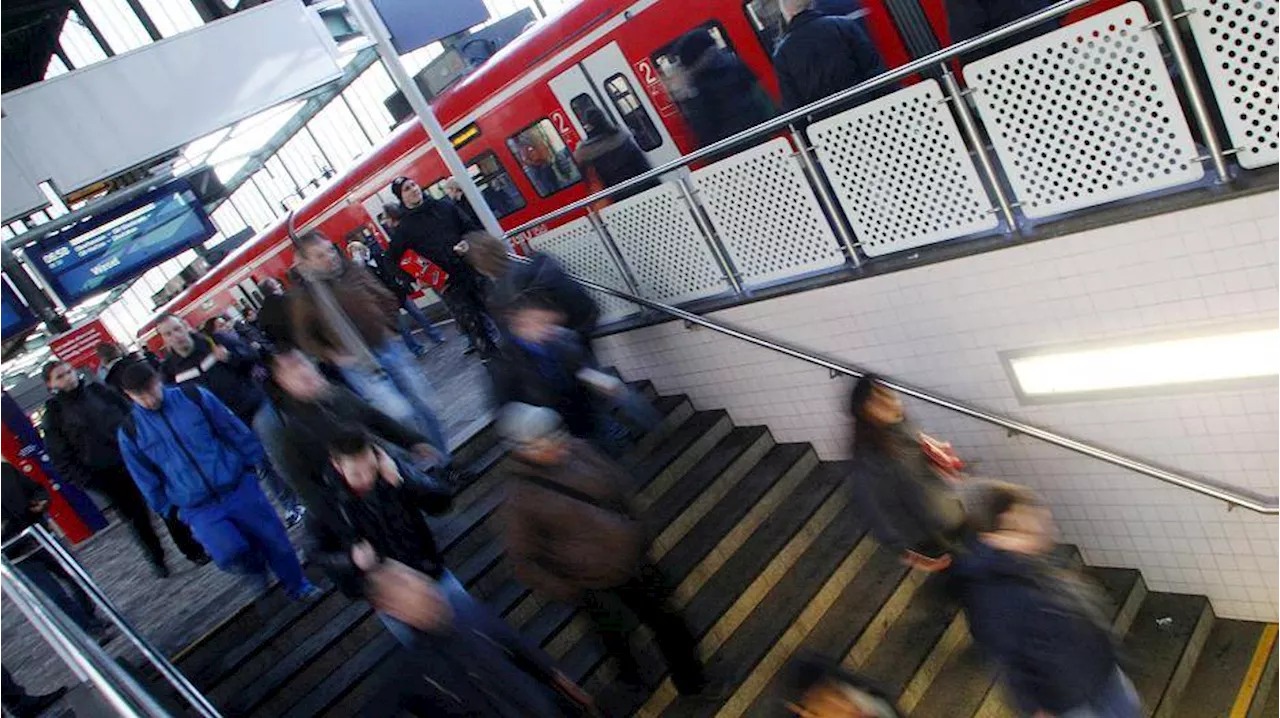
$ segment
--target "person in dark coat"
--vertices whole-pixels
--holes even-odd
[[[1030,490],[1002,482],[970,481],[961,491],[972,536],[948,573],[959,594],[975,644],[998,669],[1021,716],[1094,716],[1108,718],[1136,718],[1144,714],[1135,690],[1118,665],[1117,654],[1099,590],[1072,569],[1055,560],[1052,516],[1040,500]]]
[[[851,393],[849,410],[854,419],[853,462],[848,483],[856,499],[855,504],[874,538],[889,549],[905,553],[923,568],[942,569],[950,562],[949,552],[954,548],[963,528],[963,511],[951,485],[940,473],[923,447],[924,437],[907,421],[899,398],[872,374],[859,379]]]
[[[781,0],[780,5],[786,24],[786,32],[774,55],[774,65],[782,96],[782,110],[790,111],[858,84],[885,72],[883,60],[857,20],[840,16],[825,16],[811,7],[813,0]],[[868,93],[858,100],[863,103],[880,93]],[[880,94],[890,90],[882,87]]]
[[[628,613],[651,628],[680,694],[699,694],[708,684],[697,650],[697,641],[673,604],[670,584],[647,555],[648,537],[629,496],[630,481],[622,467],[604,457],[585,442],[564,432],[558,415],[551,409],[516,403],[506,405],[501,411],[500,432],[513,446],[503,511],[508,550],[516,577],[527,586],[554,599],[584,605],[610,653],[620,664],[620,676],[630,683],[643,684],[638,665],[628,646]]]
[[[700,144],[705,146],[762,123],[774,116],[776,109],[772,100],[763,89],[750,69],[730,50],[719,47],[709,32],[699,27],[679,40],[677,51],[681,66],[687,74],[686,96],[680,104]]]
[[[156,574],[162,577],[169,576],[163,547],[151,521],[151,511],[126,467],[116,439],[116,432],[132,409],[128,400],[114,389],[104,384],[82,381],[71,364],[55,360],[46,364],[42,372],[51,394],[46,402],[42,428],[46,448],[55,469],[64,480],[81,487],[93,489],[106,495],[130,529]],[[209,559],[204,549],[187,528],[174,514],[165,514],[164,518],[175,543],[187,559],[198,565],[208,564]]]
[[[414,291],[414,281],[411,275],[398,266],[392,266],[387,260],[385,252],[375,239],[369,238],[367,243],[355,240],[350,241],[347,246],[348,255],[352,262],[359,264],[368,269],[399,302],[403,311],[424,331],[434,344],[441,344],[445,342],[445,338],[434,326],[410,296]],[[400,320],[398,327],[402,340],[410,351],[420,357],[426,354],[427,348],[420,344],[406,325]]]
[[[518,295],[525,293],[542,294],[555,303],[564,318],[564,326],[573,331],[591,358],[590,341],[598,323],[600,313],[599,306],[584,287],[570,278],[559,261],[549,254],[538,251],[527,257],[528,262],[514,262],[509,259],[506,244],[497,239],[476,241],[467,254],[474,267],[495,283],[490,302],[494,314],[502,307],[512,305]]]
[[[573,152],[573,159],[586,178],[589,193],[594,193],[625,181],[650,170],[651,166],[646,156],[628,131],[621,129],[609,121],[601,110],[593,106],[585,111],[581,119],[586,136]],[[611,196],[611,201],[618,201],[658,185],[653,180]]]
[[[100,363],[100,375],[102,382],[115,389],[122,392],[120,385],[120,377],[124,369],[131,363],[137,361],[144,361],[157,370],[160,365],[160,359],[148,349],[134,352],[127,352],[124,347],[115,342],[102,342],[94,349]]]
[[[461,329],[471,337],[474,347],[486,357],[495,350],[496,331],[485,310],[487,283],[463,258],[467,245],[463,236],[470,232],[481,232],[485,230],[450,200],[430,198],[417,183],[405,176],[392,181],[392,190],[401,203],[403,214],[394,231],[387,257],[392,266],[398,266],[405,253],[411,250],[448,273],[448,283],[444,291],[448,296],[447,302]]]
[[[957,43],[986,33],[1038,11],[1053,4],[1053,0],[944,0],[949,34],[952,43]],[[1008,37],[960,57],[963,64],[1009,48],[1059,28],[1061,24],[1061,19],[1054,19]]]

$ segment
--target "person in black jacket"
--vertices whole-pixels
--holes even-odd
[[[945,0],[948,30],[952,44],[976,37],[1038,11],[1053,4],[1053,0]],[[1055,19],[1008,37],[960,57],[962,64],[1009,48],[1061,27],[1061,20]]]
[[[812,0],[780,0],[780,7],[786,23],[786,32],[774,55],[774,67],[781,90],[783,111],[791,111],[877,76],[885,71],[883,60],[857,20],[839,16],[825,16],[812,8]],[[862,96],[859,101],[864,102],[878,93]]]
[[[1102,610],[1103,601],[1097,588],[1053,557],[1054,535],[1051,513],[1033,493],[1019,486],[995,481],[970,481],[961,490],[973,538],[957,556],[949,574],[959,593],[975,644],[998,668],[1021,716],[1095,716],[1109,718],[1136,718],[1144,714],[1137,693],[1118,665],[1110,624]]]
[[[754,74],[732,51],[718,46],[715,40],[705,28],[698,28],[684,36],[678,43],[678,54],[681,66],[687,74],[687,96],[679,103],[700,144],[705,146],[771,119],[776,109],[772,100],[759,84]]]
[[[123,346],[114,342],[102,342],[95,348],[95,352],[100,362],[100,376],[102,381],[119,392],[123,391],[120,384],[120,378],[125,368],[130,364],[137,361],[147,361],[153,368],[158,369],[161,361],[149,349],[133,352],[127,352]]]
[[[169,575],[161,542],[151,522],[151,511],[126,467],[116,439],[116,432],[132,409],[130,402],[115,390],[103,384],[82,381],[71,364],[55,360],[44,365],[43,376],[52,396],[46,402],[42,429],[47,450],[55,469],[64,480],[105,494],[129,527],[157,575],[164,577]],[[208,563],[209,557],[201,545],[175,514],[163,517],[175,544],[188,559],[199,566]]]
[[[618,128],[607,119],[602,111],[593,106],[583,113],[582,122],[586,137],[573,152],[573,158],[586,178],[589,193],[593,193],[620,183],[650,170],[651,166],[647,158],[628,131]],[[615,202],[658,185],[656,180],[651,180],[610,197]]]
[[[434,344],[441,344],[445,342],[445,338],[434,326],[410,296],[414,290],[414,280],[406,271],[389,263],[382,248],[374,238],[368,238],[367,243],[356,240],[350,241],[347,246],[348,255],[352,262],[365,266],[399,301],[402,309],[424,331]],[[416,340],[411,330],[400,320],[399,330],[406,347],[418,357],[425,355],[428,350]]]
[[[405,253],[411,250],[434,264],[448,274],[448,283],[444,292],[447,296],[446,301],[463,331],[471,338],[473,346],[485,357],[495,350],[496,331],[485,310],[486,280],[473,269],[464,258],[468,246],[462,235],[485,230],[448,199],[437,200],[426,195],[417,183],[406,177],[398,177],[390,187],[401,203],[403,214],[394,230],[387,258],[392,265],[398,266]]]
[[[188,382],[194,382],[210,391],[259,437],[267,453],[268,461],[258,468],[259,477],[271,491],[284,509],[286,526],[291,527],[300,523],[304,510],[298,497],[286,477],[281,476],[288,448],[282,443],[279,422],[276,412],[267,400],[258,376],[259,366],[257,354],[237,339],[221,334],[215,339],[195,333],[183,319],[174,315],[163,315],[156,326],[168,352],[161,364],[161,373],[167,383],[180,386]]]

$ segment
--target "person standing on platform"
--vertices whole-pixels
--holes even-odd
[[[608,120],[602,111],[593,106],[583,112],[582,121],[586,136],[574,151],[573,158],[586,179],[588,194],[592,194],[635,177],[648,171],[652,168],[648,159],[629,132],[619,128]],[[619,201],[656,186],[659,182],[654,179],[611,196],[608,201]]]
[[[701,146],[706,146],[773,118],[776,109],[772,100],[743,61],[730,50],[720,47],[707,29],[699,28],[686,34],[677,44],[680,65],[687,74],[687,96],[681,104]]]
[[[417,183],[404,176],[392,181],[391,190],[401,202],[403,213],[393,235],[388,257],[392,265],[398,265],[405,253],[411,250],[439,267],[448,274],[448,283],[444,292],[451,310],[463,331],[471,337],[474,348],[487,358],[496,348],[496,329],[485,311],[488,282],[465,261],[464,256],[469,246],[462,236],[468,233],[484,231],[483,227],[471,219],[450,200],[437,200],[426,195]]]
[[[256,481],[255,469],[264,459],[262,443],[215,395],[196,383],[174,388],[163,386],[160,377],[148,365],[139,363],[127,368],[121,381],[135,408],[116,434],[123,457],[151,508],[165,516],[174,508],[223,571],[255,577],[265,588],[269,566],[290,597],[301,601],[313,598],[320,593],[306,578],[282,523]]]
[[[232,335],[220,334],[214,339],[194,332],[183,319],[174,315],[164,315],[156,325],[168,352],[159,369],[168,383],[179,385],[195,383],[209,390],[243,422],[252,427],[266,449],[268,458],[257,466],[259,477],[270,489],[285,511],[286,523],[291,527],[300,523],[304,509],[286,477],[282,477],[283,455],[287,448],[281,442],[279,419],[267,399],[257,375],[260,368],[255,352]]]
[[[126,398],[105,384],[82,381],[71,364],[56,360],[44,365],[43,374],[51,395],[46,403],[42,429],[47,450],[56,472],[65,480],[79,486],[96,490],[106,495],[130,529],[156,574],[161,577],[169,576],[164,549],[151,521],[151,511],[127,469],[116,439],[116,432],[132,409]],[[193,538],[189,529],[173,515],[161,514],[177,547],[193,563],[201,566],[210,560],[203,547]]]
[[[102,382],[122,393],[119,383],[119,378],[124,368],[134,361],[145,361],[149,363],[155,368],[159,368],[160,360],[151,351],[146,349],[135,352],[127,352],[123,346],[114,342],[102,342],[95,347],[95,352],[100,362],[100,377]]]
[[[447,179],[444,185],[444,192],[471,221],[477,226],[483,226],[477,214],[467,198],[459,182],[452,177]]]
[[[347,246],[348,255],[352,262],[367,269],[396,297],[405,313],[424,331],[432,342],[437,345],[444,343],[446,339],[434,326],[410,296],[414,290],[414,279],[400,267],[390,265],[382,248],[375,240],[370,239],[368,244],[355,240],[350,241]],[[397,325],[406,347],[418,357],[424,356],[429,350],[418,342],[412,333],[412,329],[397,320]]]
[[[785,33],[774,55],[774,67],[781,91],[783,110],[790,111],[854,86],[885,72],[884,64],[876,48],[858,21],[848,17],[823,15],[812,7],[813,0],[779,0],[779,7],[786,24]],[[886,91],[883,87],[878,93],[869,93],[859,98],[861,103]]]

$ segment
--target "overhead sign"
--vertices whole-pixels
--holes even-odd
[[[97,346],[104,342],[117,342],[115,338],[101,321],[96,319],[52,339],[49,343],[50,349],[55,356],[76,368],[89,371],[96,371],[100,362],[96,353]]]
[[[489,11],[482,0],[373,0],[373,5],[390,33],[393,46],[400,55],[404,55],[436,41],[483,23],[489,19]]]
[[[105,212],[72,225],[44,238],[26,251],[27,257],[65,304],[70,306],[89,296],[105,291],[144,273],[153,266],[213,237],[215,229],[189,184],[184,180],[177,180]]]
[[[6,280],[0,287],[0,338],[6,340],[34,326],[38,321],[37,317],[10,286]]]

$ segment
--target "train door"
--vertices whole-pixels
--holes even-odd
[[[617,44],[612,42],[551,80],[549,86],[565,112],[554,112],[551,118],[562,138],[573,147],[584,134],[581,121],[582,114],[590,107],[599,108],[619,126],[628,129],[654,167],[678,158],[680,153],[663,123],[649,96]]]

